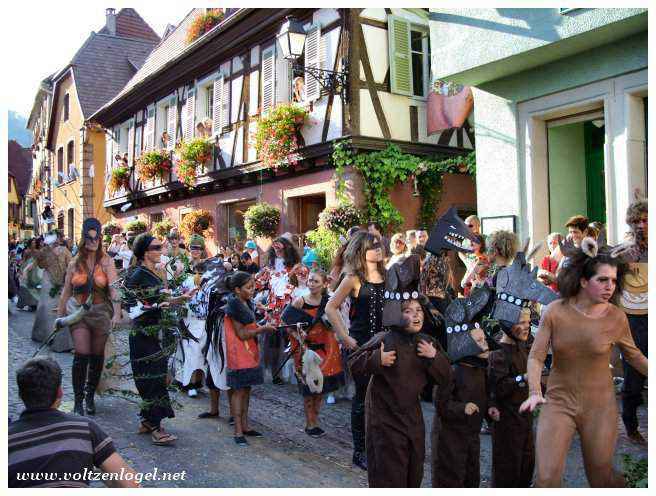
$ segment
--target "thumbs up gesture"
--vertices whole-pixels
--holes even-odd
[[[396,359],[396,352],[392,351],[386,352],[384,349],[384,342],[381,342],[380,352],[381,356],[381,365],[387,367],[388,367],[394,364]]]

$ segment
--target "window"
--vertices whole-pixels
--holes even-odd
[[[410,44],[412,63],[412,71],[413,93],[416,96],[426,96],[427,71],[428,45],[428,34],[414,29],[410,31]]]
[[[205,118],[213,119],[213,107],[214,101],[213,88],[213,84],[206,87],[206,92],[207,96],[206,101],[206,109]]]
[[[150,228],[152,229],[154,225],[162,221],[163,219],[163,214],[164,213],[160,212],[158,213],[150,214]]]
[[[397,16],[388,16],[388,26],[391,92],[409,96],[426,97],[428,92],[429,74],[429,45],[428,30],[421,26],[412,25],[408,20]]]
[[[74,229],[74,210],[75,209],[71,208],[68,211],[68,237],[73,240],[75,240]]]
[[[67,170],[68,180],[73,179],[73,168],[75,167],[74,146],[74,142],[72,139],[67,146],[67,163],[68,167]]]
[[[63,100],[63,120],[68,122],[69,118],[69,94],[65,94]]]
[[[57,176],[55,180],[58,185],[64,182],[64,152],[63,147],[60,147],[57,152]]]

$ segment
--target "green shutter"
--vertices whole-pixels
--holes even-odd
[[[402,18],[396,16],[388,15],[388,22],[389,49],[390,59],[391,92],[397,94],[408,95],[412,95],[411,59],[409,38],[410,40],[410,23]]]

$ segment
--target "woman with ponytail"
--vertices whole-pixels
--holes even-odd
[[[137,264],[126,280],[126,286],[132,293],[126,302],[134,325],[129,337],[130,358],[135,384],[143,403],[140,413],[141,423],[139,433],[151,433],[154,445],[170,445],[178,438],[166,432],[160,423],[165,418],[173,418],[175,415],[170,402],[167,387],[168,370],[167,357],[163,352],[159,337],[158,325],[162,316],[162,308],[185,302],[190,298],[187,294],[161,302],[164,282],[154,267],[160,262],[162,247],[162,243],[148,232],[137,236],[133,244],[133,253]]]
[[[275,332],[276,328],[269,326],[257,326],[252,301],[255,285],[253,278],[249,273],[237,271],[226,277],[226,287],[232,292],[227,298],[224,321],[224,330],[226,342],[227,360],[227,385],[233,390],[230,399],[232,413],[234,417],[234,439],[236,444],[240,446],[248,445],[245,436],[256,437],[261,437],[260,433],[250,428],[248,421],[248,412],[251,388],[263,383],[263,370],[260,364],[260,355],[257,337],[261,334]]]

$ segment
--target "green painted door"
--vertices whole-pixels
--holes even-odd
[[[605,189],[604,162],[605,126],[599,128],[590,121],[586,121],[584,125],[585,155],[587,202],[587,213],[590,221],[599,221],[605,224],[606,220]]]

